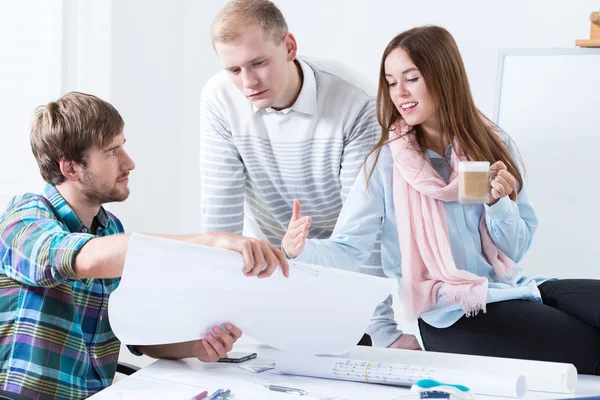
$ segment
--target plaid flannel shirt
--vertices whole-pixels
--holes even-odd
[[[48,184],[43,195],[28,194],[14,198],[0,218],[0,388],[37,399],[83,399],[110,385],[115,373],[121,344],[111,330],[107,316],[108,297],[119,285],[119,279],[79,279],[74,272],[75,255],[91,238],[123,233],[122,224],[115,216],[101,208],[93,223],[97,226],[96,236],[90,233],[90,228],[83,224],[54,186]]]

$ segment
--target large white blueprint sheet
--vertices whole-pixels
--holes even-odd
[[[377,304],[385,300],[393,289],[390,280],[314,265],[290,263],[290,277],[286,279],[278,269],[271,278],[259,279],[242,275],[243,257],[237,252],[149,236],[134,234],[130,240],[122,280],[118,288],[110,297],[109,306],[110,323],[117,337],[124,343],[140,345],[165,344],[199,339],[214,326],[230,321],[252,337],[275,348],[292,353],[313,354],[342,354],[355,346],[362,336],[369,323]]]

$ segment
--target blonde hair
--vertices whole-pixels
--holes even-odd
[[[272,1],[266,0],[232,0],[227,3],[219,12],[213,21],[211,30],[213,49],[216,43],[229,43],[239,38],[244,28],[251,25],[256,24],[261,27],[265,34],[276,43],[279,43],[288,32],[288,27],[284,17],[280,10]]]
[[[71,92],[57,100],[37,109],[32,119],[30,139],[31,147],[43,178],[47,182],[54,185],[62,183],[65,179],[60,169],[60,160],[63,159],[85,165],[88,151],[94,146],[103,148],[123,132],[124,122],[118,111],[109,103],[93,95],[76,92]]]

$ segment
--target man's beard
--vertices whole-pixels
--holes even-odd
[[[87,203],[91,205],[101,205],[107,203],[124,201],[129,196],[129,190],[123,191],[118,191],[116,180],[112,186],[107,183],[102,183],[98,177],[85,168],[83,178],[81,181],[84,198]]]

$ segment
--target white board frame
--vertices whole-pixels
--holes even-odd
[[[537,49],[528,48],[526,49],[500,49],[499,54],[497,68],[497,76],[495,96],[494,100],[493,121],[498,124],[501,117],[500,110],[502,97],[503,79],[506,58],[516,56],[559,56],[564,55],[568,56],[591,55],[595,55],[600,56],[600,48],[559,48]],[[586,260],[576,256],[574,265],[539,265],[531,264],[526,256],[524,260],[525,275],[536,275],[540,274],[553,277],[580,278],[589,278],[600,279],[600,267],[595,259]],[[590,196],[590,209],[598,208],[594,203],[598,200],[594,196]],[[600,255],[600,233],[598,239],[598,246],[594,248],[591,252]],[[539,236],[533,240],[533,247],[537,244],[539,253]],[[537,198],[532,199],[534,207],[539,202],[544,200]],[[581,188],[581,195],[587,195],[587,188]],[[541,226],[550,221],[545,221],[541,218],[539,222]],[[600,99],[598,105],[598,113],[600,122]],[[591,79],[600,79],[600,70],[597,77]],[[524,161],[527,169],[528,160],[526,158]],[[589,210],[581,210],[585,215]],[[590,171],[590,173],[595,175],[595,171]],[[580,266],[582,260],[585,265]],[[517,146],[519,146],[518,139],[517,140]],[[600,125],[598,125],[599,129],[600,135]],[[584,214],[582,218],[586,218]]]

